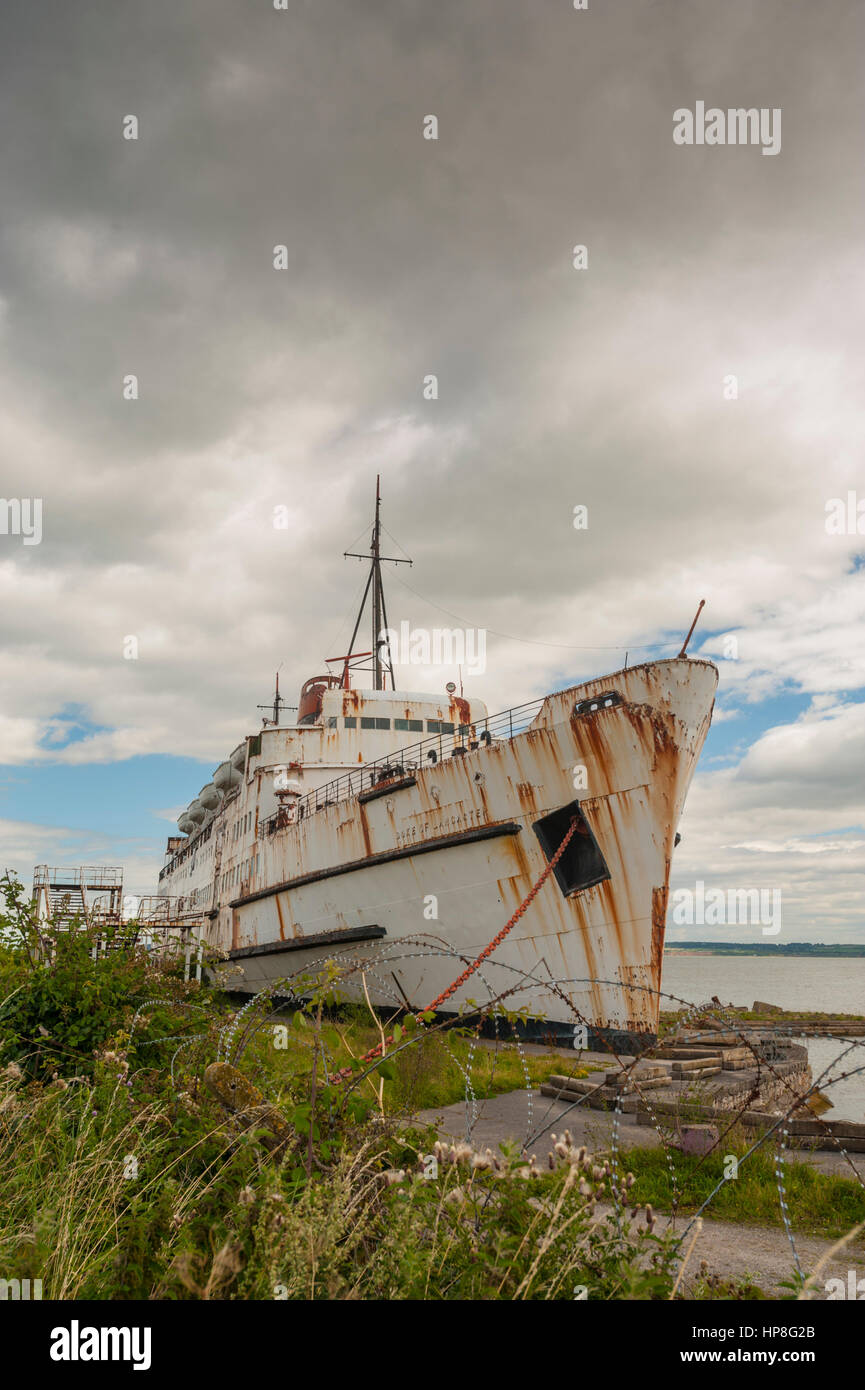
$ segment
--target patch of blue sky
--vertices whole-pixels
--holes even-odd
[[[718,707],[722,712],[729,707],[734,712],[730,718],[713,721],[701,760],[704,765],[737,762],[757,740],[770,729],[779,726],[794,723],[811,705],[811,695],[791,688],[756,703],[748,703],[737,700],[733,691],[726,698],[719,696]]]
[[[39,742],[39,746],[47,751],[60,750],[98,733],[110,732],[110,726],[99,725],[87,718],[84,705],[68,703],[48,721],[48,727]]]
[[[39,824],[143,839],[162,852],[164,835],[177,832],[171,822],[158,813],[186,806],[210,777],[215,762],[167,755],[146,755],[115,762],[74,764],[44,763],[29,765],[0,766],[0,818]]]

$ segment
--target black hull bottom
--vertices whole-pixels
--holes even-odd
[[[537,1018],[518,1018],[510,1019],[485,1015],[478,1026],[476,1018],[447,1011],[436,1011],[436,1020],[441,1023],[475,1029],[481,1037],[506,1042],[516,1040],[521,1042],[573,1050],[577,1054],[581,1051],[608,1054],[611,1058],[621,1056],[638,1057],[652,1050],[658,1041],[656,1034],[587,1026],[585,1043],[580,1036],[581,1026]],[[297,1001],[287,996],[275,994],[269,997],[275,1010],[292,1012],[298,1006]],[[378,1006],[372,1006],[383,1021],[397,1022],[403,1015]],[[232,998],[248,1003],[251,996],[241,992],[227,991]]]
[[[582,1050],[617,1055],[639,1056],[651,1050],[657,1042],[657,1035],[586,1025],[586,1040],[581,1039],[582,1026],[537,1018],[520,1018],[512,1020],[485,1016],[479,1030],[481,1036],[505,1041],[516,1038],[523,1042],[556,1047],[566,1047],[578,1052]],[[458,1014],[437,1013],[438,1019],[458,1021]]]

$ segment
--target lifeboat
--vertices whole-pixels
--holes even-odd
[[[221,803],[223,795],[212,782],[203,787],[200,792],[198,799],[203,807],[208,811],[216,811],[219,807]]]
[[[188,836],[195,830],[196,824],[185,811],[178,817],[177,824],[182,835]]]
[[[230,790],[242,782],[242,772],[234,767],[230,759],[222,763],[213,774],[213,784],[224,796]]]
[[[193,824],[197,829],[203,822],[206,814],[205,809],[197,797],[189,805],[186,812],[186,816]]]
[[[244,742],[235,749],[230,756],[230,764],[241,773],[244,771],[246,763],[246,743]]]

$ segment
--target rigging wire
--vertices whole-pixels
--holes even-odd
[[[388,537],[401,551],[403,556],[411,563],[412,563],[406,552],[399,542],[386,528],[383,523],[380,523],[381,529]]]
[[[362,588],[365,581],[362,580],[356,589],[354,597],[348,607],[346,614],[341,621],[333,639],[325,648],[325,650],[333,650],[342,633],[349,625],[351,621],[351,615],[354,611],[359,596]],[[279,669],[281,670],[287,658],[284,658]],[[326,662],[326,658],[322,658],[322,664]]]

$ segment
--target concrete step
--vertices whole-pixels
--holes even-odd
[[[565,1087],[545,1082],[540,1088],[541,1095],[549,1098],[574,1102],[581,1100],[590,1108],[608,1110],[618,1109],[625,1113],[636,1113],[638,1099],[636,1095],[630,1094],[623,1095],[612,1088],[604,1086],[594,1088],[592,1092],[580,1092],[569,1086]]]

